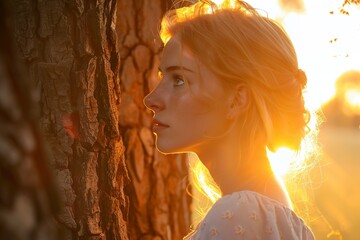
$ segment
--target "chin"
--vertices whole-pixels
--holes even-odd
[[[174,150],[170,148],[156,146],[157,150],[161,153],[166,155],[171,154],[176,154],[181,152]]]
[[[157,150],[163,154],[167,155],[170,154],[176,154],[187,153],[190,151],[183,150],[179,148],[173,147],[168,145],[164,145],[157,143],[156,142],[156,146]]]

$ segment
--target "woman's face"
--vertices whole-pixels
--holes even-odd
[[[210,71],[208,67],[201,64],[180,42],[177,37],[174,37],[165,45],[159,69],[161,78],[157,86],[144,100],[146,106],[154,112],[154,120],[153,131],[156,136],[156,146],[160,151],[165,153],[188,152],[196,152],[211,147],[211,143],[215,142],[214,138],[219,136],[227,130],[229,124],[226,117],[229,106],[229,98],[224,89],[219,79]]]

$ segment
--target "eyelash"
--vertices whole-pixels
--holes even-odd
[[[178,87],[182,86],[186,82],[183,76],[179,74],[175,74],[177,73],[173,74],[172,73],[171,77],[173,81],[173,85],[174,87]],[[158,74],[158,79],[161,80],[162,80],[164,76],[162,72],[159,71]],[[182,83],[180,84],[177,82],[182,81]]]
[[[178,74],[173,74],[172,76],[174,85],[173,83],[174,88],[175,87],[179,87],[183,85],[184,83],[185,85],[185,81],[183,76]],[[180,84],[177,82],[182,81],[182,83]]]

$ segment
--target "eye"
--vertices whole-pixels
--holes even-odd
[[[176,87],[181,86],[186,83],[185,82],[185,81],[183,76],[176,74],[174,74],[173,77],[173,86]]]

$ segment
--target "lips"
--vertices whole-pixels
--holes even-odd
[[[153,132],[158,132],[169,127],[169,125],[165,124],[160,121],[156,119],[154,119],[153,124]]]

